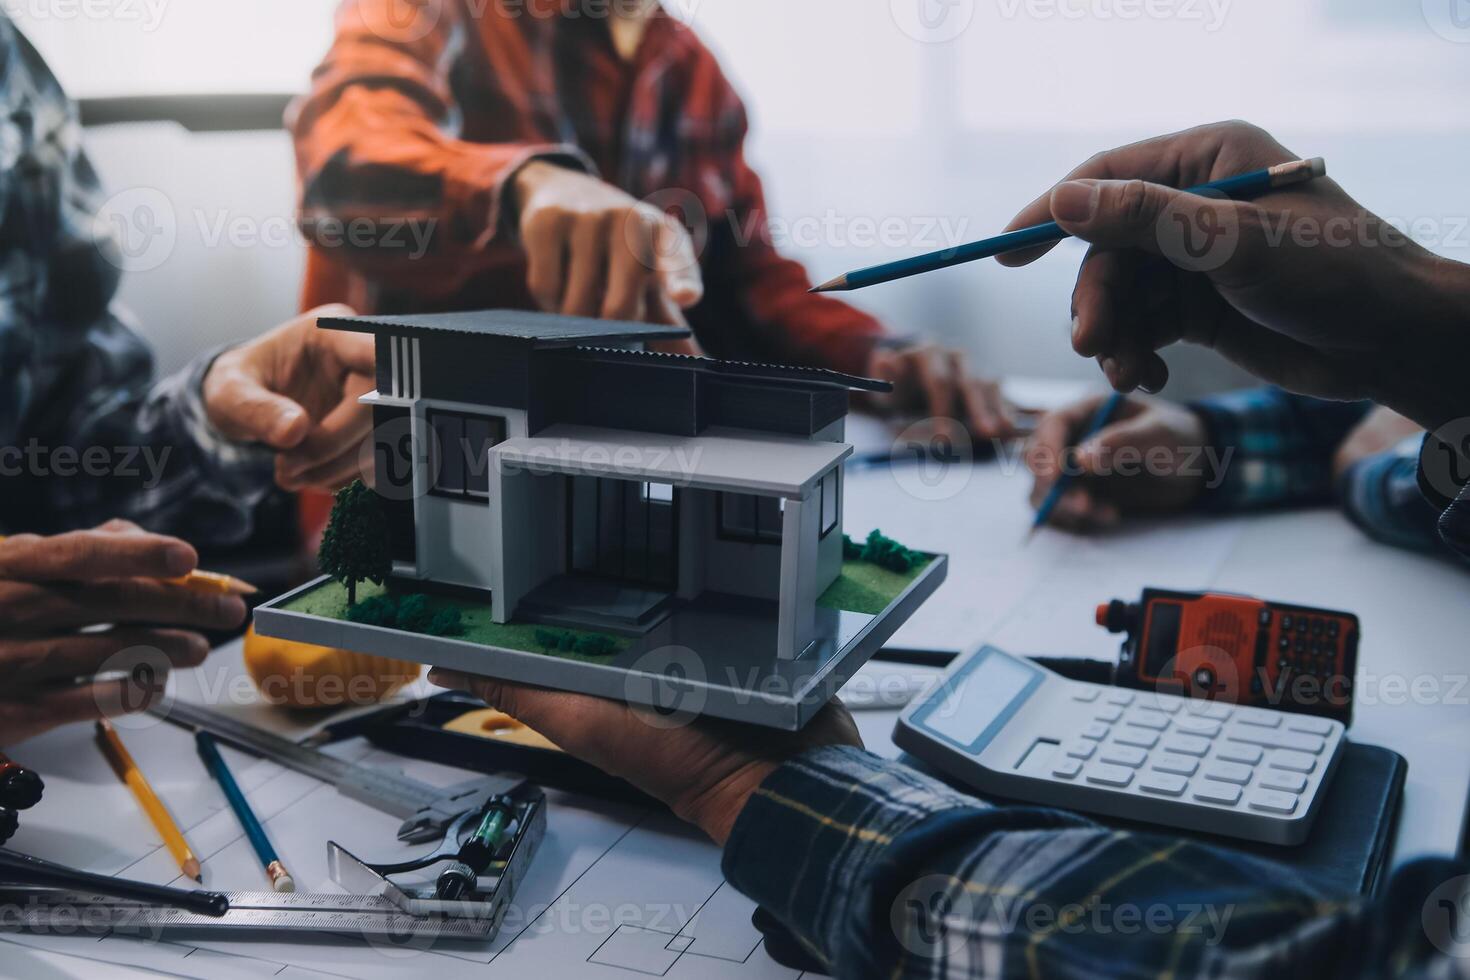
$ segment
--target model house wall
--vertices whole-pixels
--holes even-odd
[[[645,339],[682,333],[659,327],[513,313],[473,313],[404,318],[382,317],[322,321],[327,328],[366,330],[376,334],[378,391],[364,399],[374,404],[377,488],[389,513],[397,577],[487,594],[497,621],[583,616],[594,626],[635,630],[668,599],[693,603],[708,595],[748,598],[778,605],[779,656],[797,657],[817,637],[816,599],[840,574],[843,435],[849,388],[883,386],[823,370],[728,362],[647,352]],[[593,606],[566,599],[568,581],[595,578],[615,583]]]

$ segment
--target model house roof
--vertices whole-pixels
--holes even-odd
[[[726,360],[682,354],[595,347],[580,345],[563,355],[571,357],[583,356],[593,360],[604,361],[665,363],[704,373],[759,380],[796,382],[875,392],[888,392],[893,389],[891,383],[821,368]]]
[[[697,436],[680,436],[561,424],[544,430],[535,437],[510,439],[495,446],[492,452],[498,463],[518,465],[533,473],[540,471],[665,483],[683,487],[736,491],[798,499],[804,496],[824,474],[853,451],[849,444],[776,436],[752,437],[748,432],[712,428]]]
[[[687,328],[650,324],[563,316],[512,310],[492,310],[427,314],[340,317],[323,317],[318,320],[319,328],[375,334],[388,330],[405,334],[422,333],[444,333],[504,338],[525,341],[536,347],[588,343],[611,343],[619,341],[653,341],[682,339],[692,335]]]

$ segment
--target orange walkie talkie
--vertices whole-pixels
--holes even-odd
[[[1358,618],[1351,614],[1222,593],[1198,593],[1145,589],[1138,603],[1115,600],[1097,608],[1097,623],[1113,633],[1126,633],[1114,681],[1122,686],[1324,716],[1349,723],[1360,630]]]

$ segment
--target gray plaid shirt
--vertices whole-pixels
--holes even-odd
[[[200,384],[212,358],[205,358],[174,377],[155,382],[153,360],[146,343],[126,326],[113,301],[121,273],[116,247],[97,215],[106,195],[82,149],[77,113],[38,53],[4,15],[0,13],[0,65],[5,113],[0,120],[0,533],[49,532],[94,525],[117,516],[206,545],[236,543],[249,535],[251,511],[271,486],[271,458],[264,449],[231,445],[213,429],[202,411]]]

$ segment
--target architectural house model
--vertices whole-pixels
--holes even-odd
[[[879,567],[843,532],[843,463],[853,448],[842,441],[851,390],[886,390],[884,383],[819,369],[733,362],[649,351],[646,343],[688,336],[683,329],[506,311],[323,319],[319,328],[373,333],[377,343],[377,390],[364,397],[375,413],[371,467],[392,569],[382,587],[367,583],[350,608],[340,583],[322,578],[257,610],[256,630],[265,634],[429,663],[508,679],[789,728],[799,728],[944,578],[945,558],[888,546],[910,556]],[[410,595],[423,607],[455,609],[438,636],[391,618],[392,597]]]

